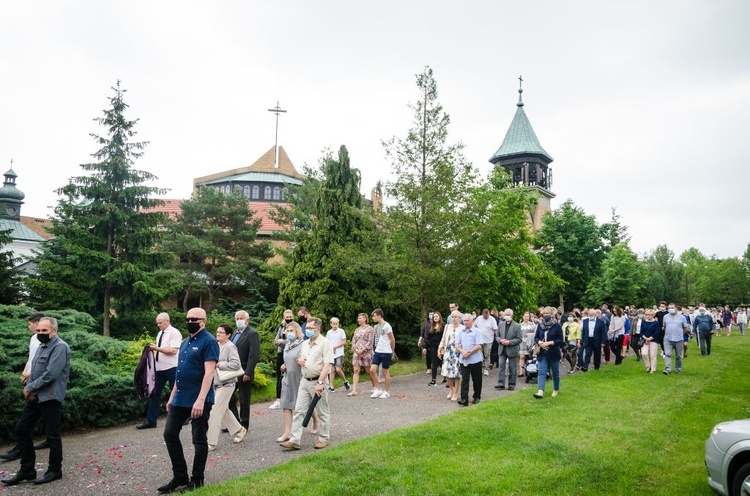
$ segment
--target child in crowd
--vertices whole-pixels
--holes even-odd
[[[343,371],[343,365],[344,349],[346,342],[346,335],[344,330],[339,327],[339,318],[333,317],[330,321],[331,329],[327,331],[326,338],[330,343],[333,351],[334,359],[334,365],[335,369],[331,369],[329,381],[329,392],[335,392],[334,386],[335,374],[340,376],[347,391],[351,388]]]

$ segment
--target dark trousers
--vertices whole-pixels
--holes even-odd
[[[583,365],[582,369],[588,369],[589,367],[592,356],[593,355],[594,366],[595,370],[599,370],[601,363],[601,346],[595,346],[592,344],[587,344],[585,351]]]
[[[710,331],[699,331],[701,355],[710,355],[711,351],[711,343],[712,335]]]
[[[244,382],[243,381],[241,376],[238,380],[237,387],[235,393],[230,401],[229,409],[234,415],[243,427],[248,428],[249,426],[249,416],[252,385],[252,381]],[[237,409],[237,399],[239,396],[239,413]]]
[[[462,377],[461,390],[461,401],[468,402],[469,384],[469,379],[470,377],[473,384],[473,399],[481,399],[482,379],[482,362],[478,362],[470,365],[461,365],[461,373]]]
[[[276,358],[275,369],[277,377],[276,386],[276,397],[277,399],[281,398],[282,382],[282,376],[281,367],[284,363],[283,352],[278,352]]]
[[[641,349],[638,345],[638,344],[640,340],[640,334],[634,334],[631,336],[630,343],[630,347],[634,350],[636,357],[638,361],[642,361],[642,358]]]
[[[621,364],[623,359],[622,355],[622,351],[624,340],[624,335],[620,335],[614,340],[610,341],[611,349],[615,356],[615,365]]]
[[[49,455],[48,472],[61,472],[63,456],[61,437],[61,418],[62,404],[54,399],[43,402],[33,402],[27,401],[20,418],[15,427],[15,433],[17,440],[17,445],[21,453],[20,472],[30,472],[35,469],[36,458],[33,443],[33,436],[36,423],[41,419],[43,423],[50,451]]]
[[[174,479],[188,480],[187,466],[180,438],[180,432],[185,421],[191,417],[192,408],[184,407],[179,407],[172,405],[169,410],[163,435],[171,461]],[[192,441],[195,451],[192,469],[192,478],[203,480],[208,452],[207,434],[210,412],[213,405],[205,402],[203,414],[200,418],[192,420]]]
[[[585,349],[582,345],[577,351],[577,366],[579,367],[583,367],[584,361],[584,355]]]
[[[606,362],[609,362],[611,358],[611,345],[610,347],[611,341],[607,339],[604,343],[604,349],[603,351]]]
[[[500,361],[499,352],[499,344],[496,339],[493,339],[490,355],[490,365],[500,366],[499,365],[499,359]]]
[[[156,381],[155,388],[149,400],[146,421],[149,424],[156,425],[160,409],[164,386],[169,382],[169,389],[168,394],[171,394],[175,381],[176,367],[170,369],[161,371],[156,371]]]
[[[437,357],[439,342],[430,341],[427,356],[430,361],[432,381],[436,381],[437,374],[439,363],[440,365],[442,361]]]

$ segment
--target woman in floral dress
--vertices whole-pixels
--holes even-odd
[[[532,320],[530,312],[525,312],[522,318],[522,322],[520,324],[523,337],[520,347],[520,360],[518,370],[518,376],[520,377],[524,375],[524,366],[525,362],[529,357],[534,355],[533,351],[534,341],[534,336],[536,329],[536,325]]]
[[[353,376],[352,391],[347,394],[349,397],[358,395],[357,389],[361,370],[363,367],[368,373],[373,384],[377,384],[377,379],[370,369],[373,354],[374,330],[368,323],[368,315],[365,313],[360,313],[357,318],[359,326],[355,331],[351,342],[352,350]]]
[[[443,359],[442,375],[448,379],[449,391],[447,398],[456,401],[460,392],[461,378],[460,372],[459,353],[455,345],[456,338],[463,328],[461,324],[461,314],[457,309],[450,314],[451,323],[446,324],[438,350],[438,356]]]

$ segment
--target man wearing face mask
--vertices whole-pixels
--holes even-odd
[[[188,311],[186,318],[186,327],[190,337],[183,340],[178,352],[178,364],[175,376],[175,385],[172,390],[167,406],[167,418],[163,436],[172,465],[173,477],[171,481],[157,489],[160,493],[170,493],[178,490],[190,490],[204,486],[204,475],[208,452],[207,434],[209,426],[209,419],[215,396],[213,385],[215,368],[220,356],[220,348],[218,342],[205,328],[207,320],[205,311],[201,308],[193,308]],[[195,452],[192,468],[192,477],[188,477],[188,470],[180,438],[180,432],[186,419],[192,419],[192,440]]]
[[[671,358],[674,353],[675,356],[675,373],[680,373],[682,368],[682,358],[683,336],[688,330],[688,324],[685,318],[682,314],[677,312],[676,307],[672,302],[668,306],[668,313],[663,317],[662,328],[664,336],[663,340],[665,367],[663,375],[670,375],[672,362]]]
[[[301,327],[303,334],[306,328],[306,323],[311,317],[310,313],[307,307],[303,306],[299,306],[297,313],[297,317],[298,317],[297,321]]]
[[[701,304],[696,315],[693,319],[693,328],[697,335],[698,336],[700,349],[703,356],[710,355],[711,351],[711,341],[715,323],[711,315],[706,310],[705,306]]]
[[[492,342],[493,342],[498,329],[498,323],[495,318],[490,315],[489,309],[485,308],[482,311],[481,315],[476,318],[474,325],[478,330],[482,343],[482,351],[483,355],[482,372],[484,376],[489,376],[489,371],[491,368],[491,356]]]
[[[505,309],[495,337],[498,344],[498,363],[499,377],[495,389],[505,389],[506,363],[508,367],[508,383],[507,388],[510,392],[515,389],[516,381],[518,374],[519,350],[523,335],[520,324],[513,320],[513,311],[510,309]]]
[[[268,409],[279,409],[281,406],[282,374],[281,367],[284,363],[284,349],[287,343],[286,329],[289,324],[293,322],[293,313],[290,309],[286,309],[283,314],[283,319],[278,329],[274,342],[277,346],[277,357],[275,367],[277,376],[276,395],[276,400]]]
[[[238,379],[237,393],[230,402],[230,410],[244,428],[249,430],[249,415],[252,386],[254,378],[254,371],[259,359],[260,347],[260,341],[258,332],[249,326],[249,314],[241,309],[235,315],[236,330],[231,340],[237,348],[242,367],[245,371],[244,375]],[[240,403],[239,413],[237,409],[237,395]]]
[[[582,331],[582,339],[584,350],[584,358],[581,370],[585,372],[588,370],[592,356],[594,361],[594,369],[599,370],[601,363],[601,349],[602,343],[606,341],[607,331],[607,326],[601,319],[597,318],[597,309],[589,309],[588,318],[583,320]]]
[[[294,411],[290,438],[279,445],[286,450],[299,450],[303,432],[302,422],[315,395],[319,397],[316,407],[319,416],[320,424],[318,434],[318,440],[314,446],[315,449],[325,449],[329,443],[330,415],[328,400],[328,392],[325,384],[334,361],[333,352],[329,341],[321,335],[322,320],[312,317],[307,321],[306,333],[309,338],[301,344],[297,362],[301,368],[302,376],[299,387]]]
[[[70,347],[57,335],[58,327],[57,320],[51,317],[44,317],[39,320],[36,330],[37,338],[40,344],[33,358],[30,374],[23,390],[26,405],[15,428],[15,432],[21,455],[20,469],[13,477],[2,480],[3,484],[11,486],[27,480],[33,480],[35,485],[45,484],[62,478],[61,464],[63,458],[61,436],[61,411],[70,371]],[[45,474],[37,479],[35,466],[35,452],[33,444],[33,436],[36,423],[42,419],[50,450],[48,468]]]

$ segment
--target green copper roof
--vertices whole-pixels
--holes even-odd
[[[500,148],[495,153],[489,161],[494,164],[503,159],[515,156],[528,155],[538,155],[546,158],[549,162],[553,161],[552,157],[543,149],[523,109],[524,105],[521,98],[522,89],[519,89],[519,100],[517,104],[517,110]]]
[[[41,236],[17,220],[5,219],[0,218],[0,231],[10,231],[9,235],[11,239],[16,240],[42,242],[45,240]]]

